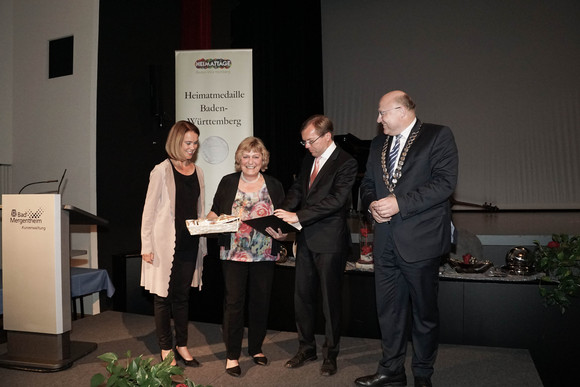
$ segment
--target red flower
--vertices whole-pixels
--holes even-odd
[[[549,248],[556,248],[560,247],[560,244],[559,243],[555,241],[552,241],[547,244],[548,249]]]
[[[463,260],[465,264],[469,264],[470,262],[471,256],[472,258],[471,254],[465,254],[461,257],[463,257]]]
[[[370,246],[362,246],[361,249],[361,251],[363,255],[367,255],[371,253],[372,249],[372,247]]]
[[[360,231],[361,236],[365,238],[368,236],[368,229],[366,228],[361,228]]]

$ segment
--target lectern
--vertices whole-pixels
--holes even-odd
[[[59,371],[70,367],[75,361],[96,349],[96,343],[71,341],[70,239],[69,224],[106,225],[108,221],[72,206],[62,206],[60,194],[40,194],[22,195],[2,195],[2,263],[4,310],[3,322],[7,335],[7,352],[0,357],[0,366],[35,371]]]

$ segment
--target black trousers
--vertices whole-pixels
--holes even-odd
[[[248,322],[248,352],[251,357],[262,352],[262,345],[266,334],[272,284],[275,266],[275,262],[271,261],[253,262],[242,262],[223,260],[222,267],[225,285],[223,333],[223,337],[226,348],[227,359],[234,360],[239,359],[241,353],[244,330],[244,314],[246,298],[247,296]]]
[[[437,353],[439,333],[438,286],[439,259],[427,259],[416,262],[406,262],[399,254],[392,240],[392,233],[381,236],[387,238],[387,244],[382,254],[374,259],[375,283],[377,310],[382,339],[383,356],[379,364],[378,370],[380,374],[393,375],[403,372],[408,340],[407,324],[409,312],[412,312],[412,329],[411,334],[413,347],[412,370],[415,377],[431,377]]]
[[[342,289],[343,275],[346,263],[346,253],[342,252],[336,253],[313,253],[304,244],[299,242],[296,261],[295,294],[294,298],[296,322],[299,341],[299,351],[316,351],[315,331],[319,289],[322,296],[322,309],[325,322],[325,341],[323,345],[323,355],[325,359],[336,359],[339,351],[342,307]]]
[[[189,295],[197,258],[197,250],[184,252],[180,251],[175,252],[169,285],[168,297],[161,297],[154,294],[154,313],[156,332],[161,350],[169,350],[173,348],[173,338],[171,326],[171,317],[173,316],[175,332],[175,337],[176,345],[182,347],[187,345],[188,335]]]

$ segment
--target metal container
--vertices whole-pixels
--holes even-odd
[[[511,248],[506,255],[505,261],[506,259],[506,265],[512,267],[529,267],[533,266],[533,256],[527,248],[520,246]]]
[[[533,266],[533,255],[527,248],[520,246],[516,246],[509,250],[505,259],[507,265],[501,268],[510,274],[515,275],[528,275],[534,272]]]

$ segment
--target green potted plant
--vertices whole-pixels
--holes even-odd
[[[569,236],[566,234],[553,234],[551,242],[544,246],[539,243],[539,241],[533,241],[537,248],[535,252],[535,258],[534,262],[536,271],[546,274],[540,280],[540,294],[544,299],[546,306],[554,305],[560,307],[563,314],[570,305],[572,297],[580,297],[580,236]],[[551,286],[544,286],[548,282]]]
[[[157,364],[152,364],[152,358],[145,358],[141,355],[131,360],[131,351],[126,352],[126,365],[122,365],[117,355],[111,352],[98,356],[98,358],[104,361],[106,369],[109,375],[108,378],[100,373],[94,375],[91,379],[91,387],[98,387],[102,386],[113,387],[131,387],[135,386],[144,387],[203,387],[202,385],[198,385],[183,376],[183,369],[177,366],[172,366],[173,356],[173,351],[161,362]]]

